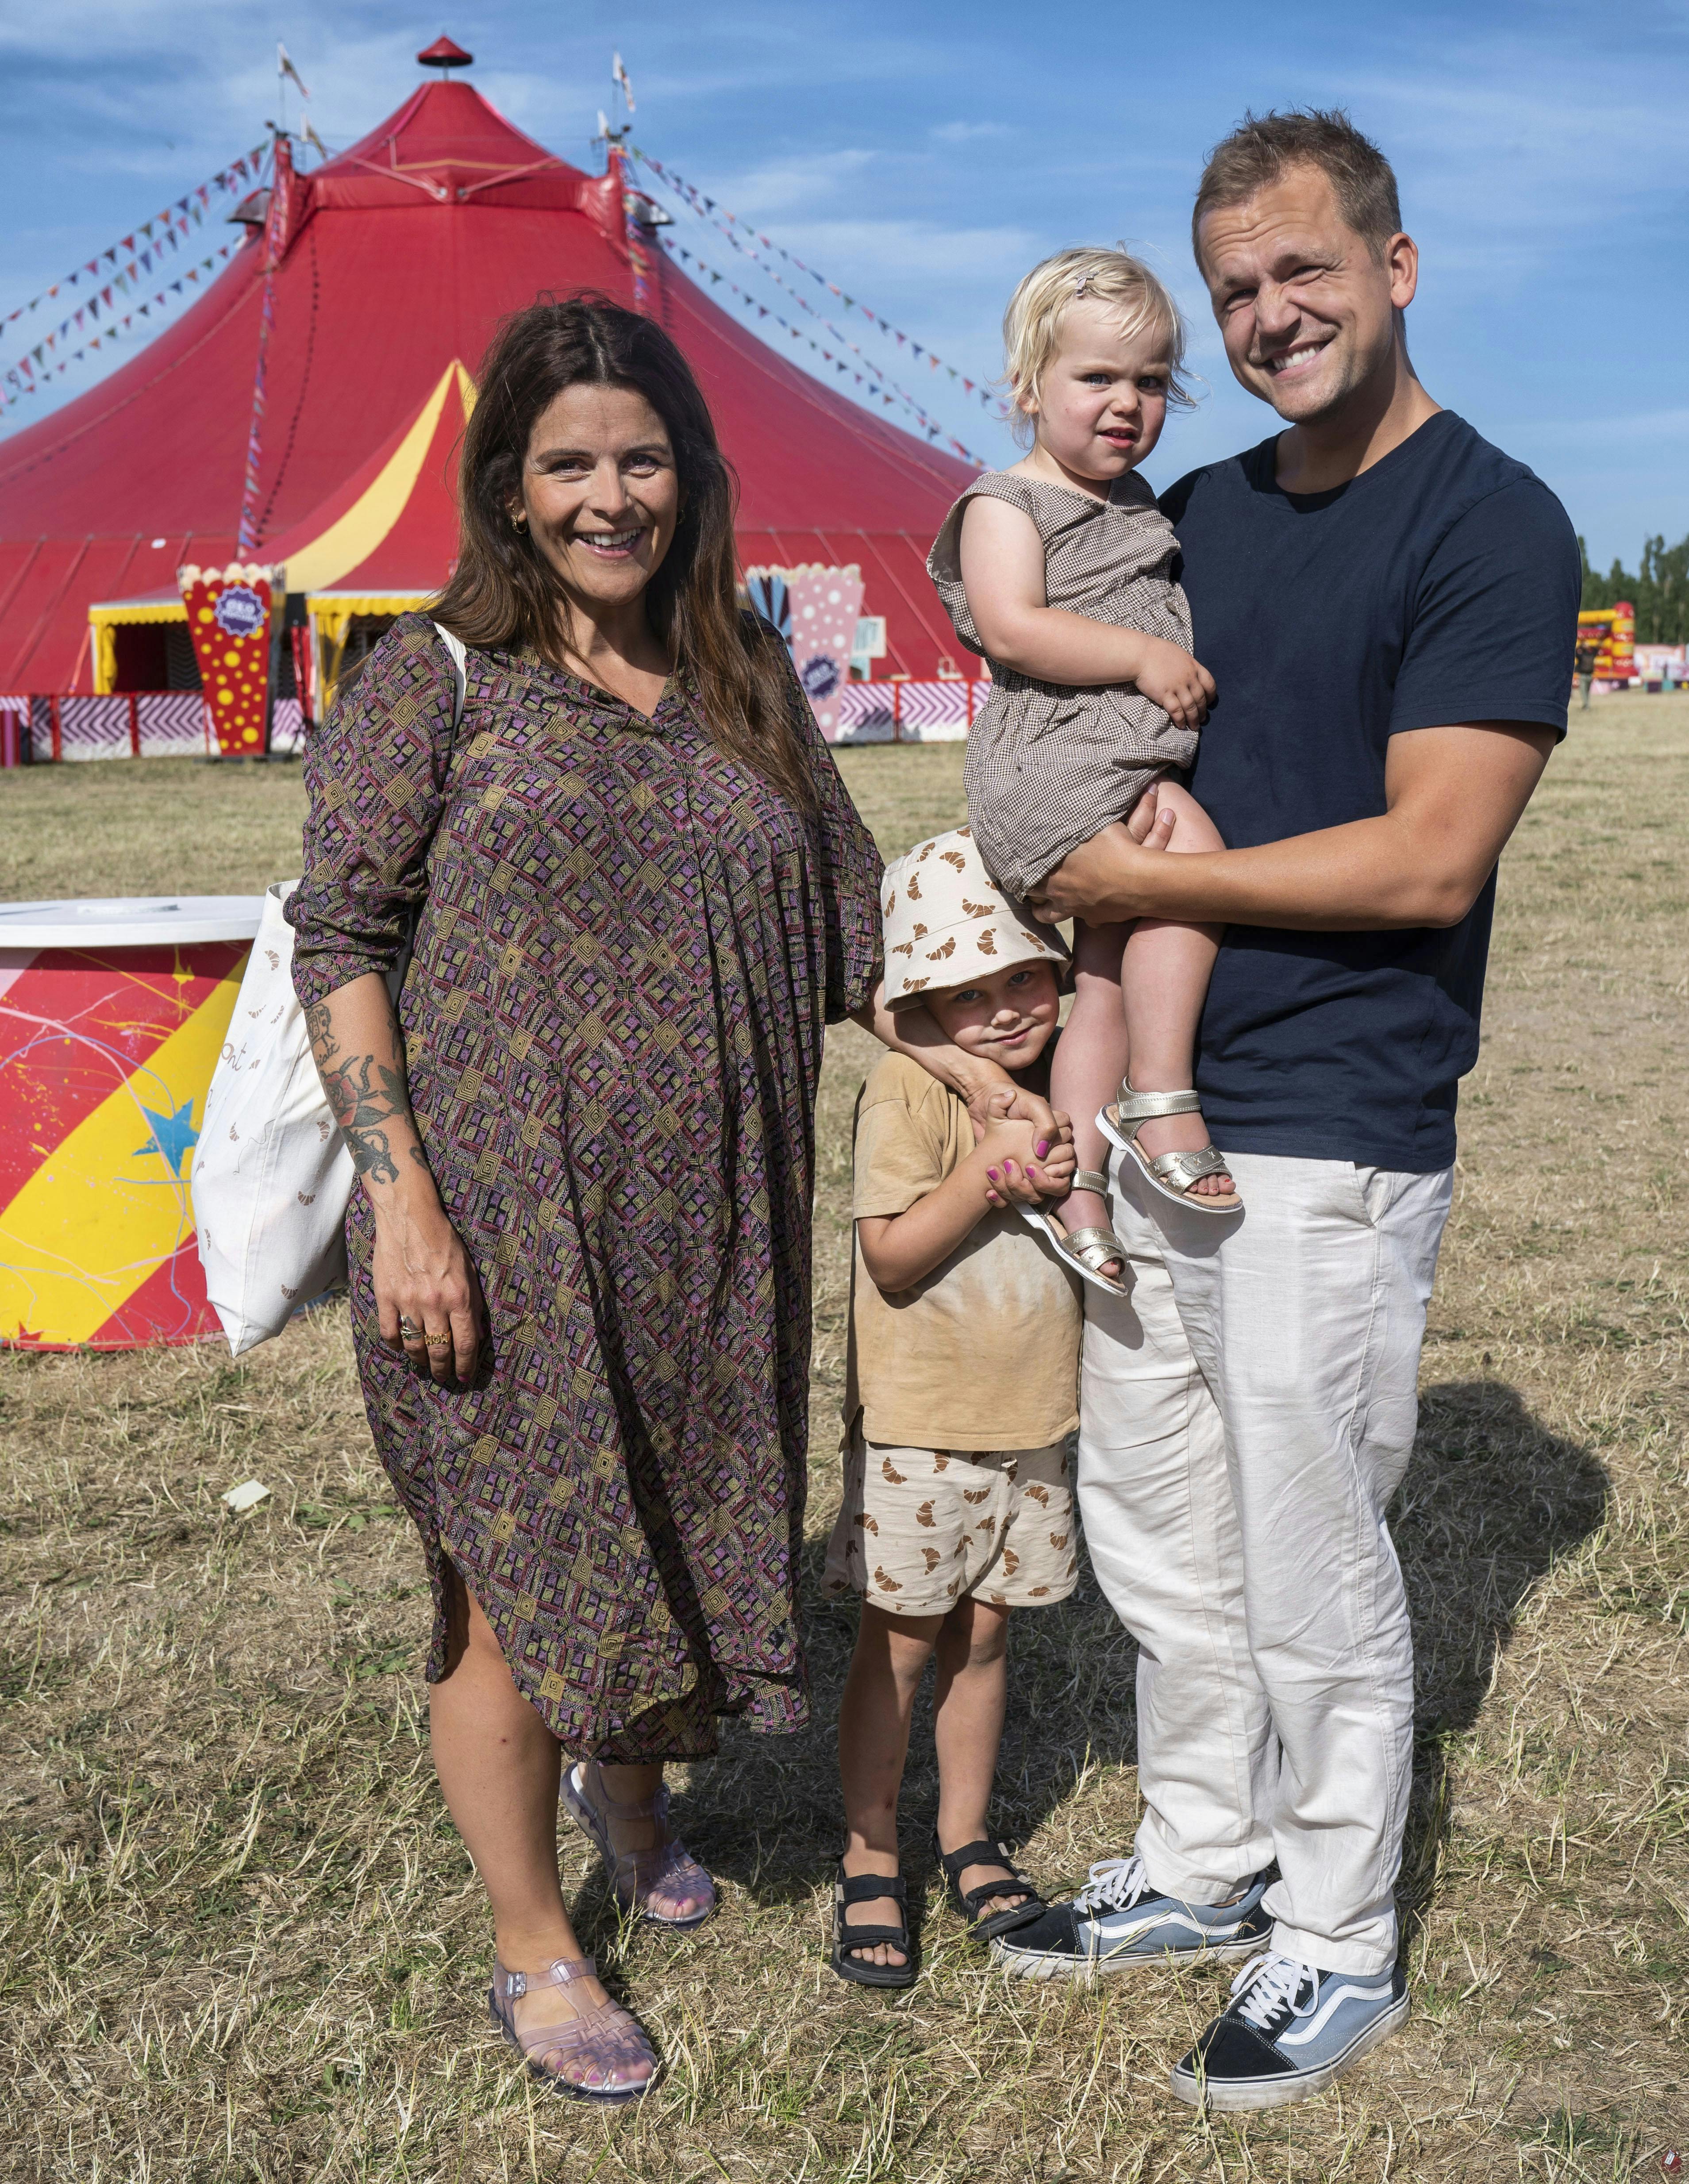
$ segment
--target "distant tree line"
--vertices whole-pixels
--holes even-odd
[[[1642,544],[1640,573],[1628,572],[1617,558],[1604,577],[1591,568],[1581,536],[1579,541],[1582,566],[1582,604],[1586,610],[1609,606],[1624,599],[1632,602],[1636,609],[1636,639],[1638,643],[1681,644],[1689,642],[1689,536],[1669,549],[1663,536],[1657,536]]]

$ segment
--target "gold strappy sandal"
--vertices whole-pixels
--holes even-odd
[[[1101,1269],[1112,1259],[1124,1268],[1127,1254],[1112,1229],[1094,1226],[1067,1233],[1055,1217],[1043,1209],[1017,1202],[1022,1216],[1044,1235],[1060,1260],[1084,1279],[1118,1297],[1129,1293],[1123,1279],[1106,1274]],[[1106,1176],[1098,1172],[1080,1170],[1074,1174],[1073,1189],[1106,1195],[1110,1186]]]
[[[1117,1104],[1104,1108],[1097,1118],[1098,1125],[1114,1145],[1133,1158],[1147,1184],[1159,1195],[1190,1210],[1227,1216],[1243,1210],[1243,1201],[1234,1188],[1229,1193],[1192,1195],[1192,1186],[1205,1176],[1231,1173],[1227,1161],[1212,1145],[1196,1151],[1171,1151],[1151,1159],[1135,1142],[1145,1122],[1181,1114],[1201,1112],[1200,1097],[1194,1089],[1154,1093],[1136,1093],[1123,1082]]]

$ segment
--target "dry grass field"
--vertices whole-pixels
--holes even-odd
[[[1504,863],[1483,1056],[1463,1098],[1463,1155],[1423,1374],[1421,1437],[1395,1514],[1420,1649],[1419,1767],[1403,1897],[1415,2010],[1406,2030],[1326,2098],[1274,2117],[1205,2126],[1165,2092],[1165,2064],[1224,1997],[1225,1973],[1142,1973],[1092,1995],[1012,1986],[986,1975],[931,1886],[921,1983],[891,1998],[840,1985],[821,1962],[837,1808],[828,1734],[851,1639],[851,1613],[809,1599],[817,1727],[783,1742],[742,1737],[678,1784],[681,1825],[725,1885],[719,1920],[682,1939],[621,1929],[584,1844],[565,1837],[565,1873],[584,1936],[661,2044],[669,2075],[640,2111],[607,2120],[534,2092],[486,2022],[489,1942],[474,1878],[432,1784],[418,1667],[427,1623],[419,1553],[371,1453],[340,1308],[317,1311],[237,1366],[215,1348],[127,1357],[0,1357],[0,1920],[1,2177],[129,2184],[446,2184],[591,2178],[654,2184],[1090,2184],[1090,2180],[1588,2180],[1657,2175],[1663,2148],[1689,2144],[1689,1485],[1685,1449],[1689,698],[1601,703],[1575,726]],[[297,866],[298,772],[138,764],[42,770],[0,781],[0,896],[254,889]],[[1135,1814],[1131,1649],[1089,1583],[1067,1607],[1023,1618],[1000,1819],[1052,1890],[1128,1841]],[[835,1497],[850,1104],[869,1043],[849,1027],[830,1045],[823,1103],[811,1576]],[[846,777],[888,851],[962,814],[957,748],[846,753]],[[923,1878],[934,1781],[917,1765],[906,1802],[911,1877]],[[218,1496],[254,1474],[274,1496],[237,1520]]]

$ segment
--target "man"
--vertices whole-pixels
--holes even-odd
[[[1172,2072],[1180,2098],[1227,2110],[1279,2105],[1313,2093],[1400,2024],[1408,2010],[1393,1899],[1410,1784],[1413,1683],[1407,1599],[1384,1514],[1412,1450],[1423,1322],[1451,1192],[1457,1079],[1474,1065],[1497,861],[1565,725],[1580,566],[1571,526],[1548,489],[1430,397],[1411,368],[1403,328],[1418,271],[1387,161],[1341,114],[1252,117],[1211,155],[1194,208],[1193,242],[1235,375],[1286,427],[1248,453],[1190,473],[1162,502],[1181,538],[1198,655],[1218,685],[1191,785],[1231,847],[1216,855],[1170,855],[1118,827],[1072,855],[1045,885],[1042,915],[1215,920],[1228,928],[1203,1017],[1196,1089],[1245,1203],[1229,1223],[1151,1202],[1123,1161],[1114,1203],[1133,1283],[1129,1301],[1088,1300],[1078,1487],[1092,1561],[1112,1605],[1138,1639],[1140,1825],[1134,1855],[1099,1866],[1079,1898],[998,1944],[1005,1965],[1029,1977],[1081,1976],[1207,1953],[1249,1958],[1229,2007]]]
[[[1581,641],[1576,647],[1575,656],[1575,666],[1580,692],[1582,710],[1589,709],[1595,671],[1598,659],[1598,649],[1594,644]]]

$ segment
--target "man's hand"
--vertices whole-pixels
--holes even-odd
[[[1163,709],[1175,726],[1194,730],[1203,726],[1217,693],[1211,673],[1180,646],[1146,633],[1139,638],[1144,653],[1133,680],[1138,690]]]
[[[1053,924],[1075,916],[1102,923],[1151,914],[1146,890],[1151,888],[1175,823],[1173,811],[1157,812],[1153,788],[1146,794],[1126,822],[1115,822],[1072,852],[1028,897],[1028,905],[1040,922]],[[1104,907],[1129,902],[1134,907]]]

